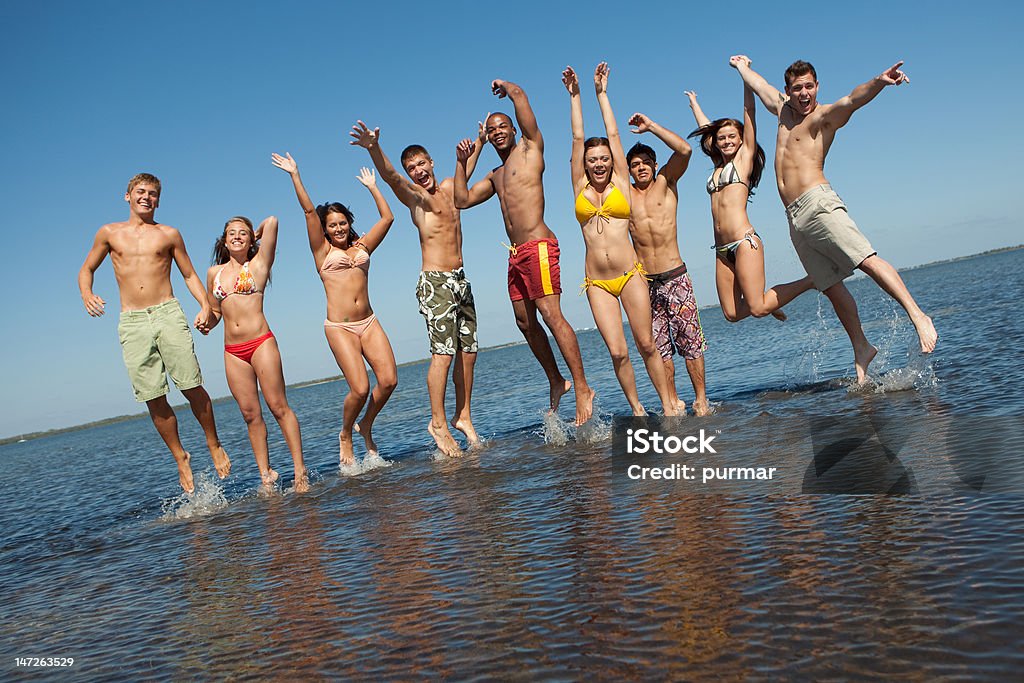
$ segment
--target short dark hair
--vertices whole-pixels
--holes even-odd
[[[400,160],[403,167],[404,167],[407,161],[414,156],[422,154],[426,156],[429,160],[431,158],[429,153],[423,145],[413,144],[408,146],[402,151]]]
[[[644,143],[638,142],[630,148],[626,155],[627,165],[631,164],[632,159],[638,156],[645,155],[650,157],[651,161],[657,162],[655,150]]]
[[[784,76],[787,88],[793,79],[803,75],[810,74],[815,81],[817,81],[817,76],[814,67],[808,62],[801,60],[797,60],[786,69]]]

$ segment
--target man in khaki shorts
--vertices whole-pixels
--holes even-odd
[[[202,308],[193,324],[204,334],[208,333],[212,318],[204,284],[194,269],[180,234],[176,229],[155,222],[154,214],[159,202],[161,188],[159,179],[144,172],[131,178],[125,197],[131,210],[128,221],[108,224],[99,229],[79,274],[79,284],[84,305],[90,315],[97,317],[104,314],[105,301],[92,291],[95,272],[109,252],[119,288],[121,309],[118,331],[124,359],[137,401],[146,403],[155,427],[177,462],[181,487],[190,494],[195,490],[189,455],[180,442],[175,414],[165,397],[169,390],[166,378],[168,373],[188,401],[203,430],[218,475],[223,478],[229,474],[231,463],[218,438],[210,397],[204,388],[189,326],[180,305],[173,295],[170,279],[171,261],[176,264],[190,291]]]
[[[854,112],[872,100],[887,86],[910,82],[899,62],[833,104],[817,103],[818,82],[813,65],[803,61],[794,62],[785,72],[785,96],[750,68],[750,58],[740,55],[730,60],[745,82],[779,120],[775,164],[778,189],[789,218],[792,241],[801,261],[817,288],[829,298],[853,345],[858,383],[865,379],[868,366],[878,350],[869,343],[862,329],[855,300],[841,282],[856,269],[862,270],[905,309],[918,334],[921,352],[930,353],[935,347],[937,334],[931,319],[918,307],[897,271],[877,254],[849,216],[845,205],[828,183],[823,173],[824,162],[837,130],[846,124]]]

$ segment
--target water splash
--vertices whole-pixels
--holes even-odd
[[[604,419],[595,413],[592,418],[582,425],[576,428],[575,438],[578,443],[583,443],[592,444],[606,441],[611,438],[612,432],[612,423],[610,419]]]
[[[222,488],[209,472],[202,472],[195,480],[195,489],[192,494],[182,493],[177,497],[162,503],[162,513],[160,519],[164,521],[187,519],[209,515],[228,506],[228,501]]]
[[[373,470],[393,466],[393,462],[385,459],[376,451],[369,451],[363,458],[350,465],[339,464],[339,473],[343,476],[357,476],[369,472]]]
[[[565,446],[568,442],[573,428],[568,422],[564,421],[554,411],[542,411],[542,423],[540,433],[545,444],[557,446]]]

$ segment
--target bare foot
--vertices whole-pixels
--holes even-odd
[[[261,473],[261,478],[263,486],[267,488],[272,488],[279,478],[278,472],[272,469],[268,469],[267,473]]]
[[[787,320],[787,316],[781,308],[771,312],[771,315],[775,318],[781,321]]]
[[[231,462],[228,455],[221,445],[218,445],[210,449],[210,451],[216,471],[220,479],[224,479],[230,474],[231,466]]]
[[[303,471],[295,473],[294,484],[294,492],[299,493],[305,493],[309,491],[308,473],[304,470]]]
[[[686,406],[685,401],[677,398],[676,403],[676,411],[677,415],[682,416],[686,416]]]
[[[699,400],[695,399],[692,405],[695,416],[705,416],[710,414],[710,407],[706,398]]]
[[[592,405],[596,393],[592,388],[588,387],[582,391],[578,388],[576,390],[576,420],[575,424],[579,426],[585,423],[591,418],[593,409]]]
[[[648,414],[646,410],[643,406],[638,404],[637,406],[632,407],[633,416],[638,417],[647,416]]]
[[[428,423],[427,431],[433,438],[438,449],[446,456],[453,456],[462,455],[461,451],[444,422],[437,426],[432,421]]]
[[[452,427],[461,432],[466,436],[469,446],[473,447],[480,444],[480,439],[470,419],[466,418],[459,419],[457,416],[452,418],[451,423]]]
[[[869,344],[865,348],[859,349],[855,349],[855,364],[857,375],[857,383],[860,384],[864,382],[867,376],[867,367],[877,354],[877,348]]]
[[[353,466],[355,463],[351,432],[346,436],[345,432],[343,429],[339,434],[339,462],[342,467],[349,466]]]
[[[920,345],[922,353],[931,353],[935,348],[937,341],[937,332],[934,327],[932,319],[924,314],[917,320],[911,319],[914,325],[920,340]]]
[[[572,388],[572,384],[569,380],[561,379],[550,384],[550,408],[552,412],[557,412],[561,398]]]
[[[194,485],[193,474],[190,465],[190,454],[185,451],[184,456],[181,460],[176,459],[179,472],[179,482],[185,492],[191,495],[194,491]]]
[[[372,453],[377,454],[378,452],[378,447],[372,437],[372,423],[364,424],[365,418],[354,426],[354,430],[363,437],[366,449],[368,455]]]

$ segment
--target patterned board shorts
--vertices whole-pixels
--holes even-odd
[[[459,350],[469,353],[477,353],[477,320],[472,290],[462,267],[451,271],[424,271],[420,273],[416,291],[420,312],[426,321],[431,354],[454,355]]]
[[[702,357],[707,345],[700,322],[697,304],[694,295],[691,280],[684,266],[666,273],[653,274],[648,276],[649,291],[651,300],[653,333],[656,345],[662,358],[667,361],[672,357],[673,351],[687,360],[693,360]]]

